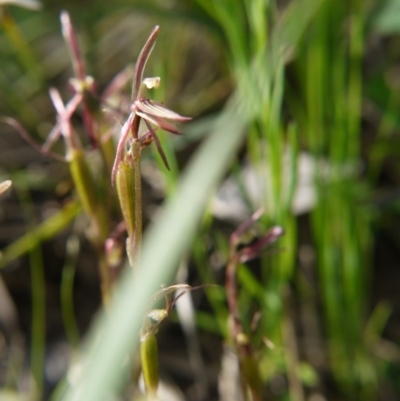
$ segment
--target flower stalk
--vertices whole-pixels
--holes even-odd
[[[139,55],[135,68],[132,86],[131,107],[131,112],[122,128],[111,175],[112,186],[116,182],[119,201],[122,213],[126,224],[128,236],[127,243],[127,253],[130,264],[134,269],[139,259],[142,241],[142,204],[141,171],[140,163],[142,150],[153,142],[168,170],[169,168],[167,160],[155,130],[159,128],[180,136],[179,129],[166,120],[179,121],[187,121],[191,118],[181,116],[162,105],[147,98],[147,90],[157,88],[161,82],[159,77],[143,78],[146,63],[156,43],[159,28],[157,25],[152,31]],[[139,130],[142,119],[148,129],[143,135],[139,136]]]
[[[58,92],[53,88],[50,93],[53,103],[59,115],[59,123],[60,131],[65,140],[66,150],[66,159],[68,163],[72,179],[83,208],[90,221],[91,226],[89,231],[88,236],[97,251],[99,259],[99,270],[101,286],[102,299],[104,304],[108,305],[111,293],[111,279],[104,246],[108,233],[108,228],[107,215],[103,204],[99,199],[95,182],[86,159],[86,157],[72,128],[70,121],[70,116],[67,107],[65,107]]]
[[[245,334],[243,325],[239,313],[237,279],[237,271],[239,264],[249,261],[258,257],[265,247],[276,241],[284,232],[282,228],[278,226],[272,227],[266,234],[247,245],[241,246],[244,239],[248,243],[248,235],[250,230],[254,224],[260,217],[262,213],[262,208],[252,215],[250,219],[241,224],[231,236],[228,261],[226,271],[226,287],[229,315],[230,333],[232,333],[231,340],[239,360],[240,373],[244,396],[247,400],[249,394],[252,401],[262,401],[262,382],[257,357],[251,344],[249,336]]]
[[[188,291],[196,289],[186,284],[177,284],[162,289],[156,293],[152,301],[152,305],[164,298],[165,302],[165,309],[150,309],[144,319],[141,331],[140,338],[141,344],[140,348],[142,371],[146,394],[149,401],[157,400],[157,394],[159,382],[158,363],[158,349],[156,336],[161,325],[168,316],[172,308],[181,295]],[[174,298],[170,296],[177,290],[184,291]]]
[[[54,88],[50,89],[50,96],[57,113],[57,121],[43,145],[37,144],[17,121],[10,118],[4,118],[0,120],[12,126],[38,151],[55,159],[67,162],[75,188],[83,209],[90,222],[90,227],[87,233],[89,239],[95,248],[98,256],[98,264],[103,304],[108,305],[111,293],[112,280],[106,246],[109,233],[109,222],[104,197],[99,196],[98,184],[92,173],[87,159],[87,155],[70,121],[77,109],[81,106],[85,133],[91,144],[91,149],[100,148],[105,170],[110,171],[110,153],[115,152],[110,134],[100,138],[97,121],[97,112],[100,102],[106,104],[108,97],[121,88],[126,80],[127,72],[120,73],[101,96],[97,96],[95,80],[86,74],[86,69],[75,31],[68,13],[63,11],[60,17],[63,35],[67,44],[73,66],[74,76],[70,81],[70,85],[74,94],[65,106],[58,91]],[[61,135],[65,144],[65,157],[51,151],[52,147]],[[106,180],[105,185],[106,191],[108,182]]]

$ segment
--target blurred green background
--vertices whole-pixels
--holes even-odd
[[[184,260],[177,279],[194,285],[217,283],[223,287],[206,289],[192,295],[198,336],[185,334],[180,311],[159,334],[162,372],[179,389],[182,399],[197,400],[232,399],[220,389],[222,380],[233,381],[224,363],[230,354],[223,348],[227,314],[223,274],[229,236],[236,226],[261,205],[265,211],[260,231],[278,223],[286,233],[271,253],[239,270],[241,316],[250,331],[254,314],[261,313],[252,340],[259,351],[259,361],[265,384],[265,400],[396,400],[400,398],[400,311],[399,306],[400,262],[400,143],[398,111],[400,107],[400,0],[237,0],[91,1],[44,1],[37,11],[0,1],[0,115],[16,118],[37,142],[43,142],[55,123],[55,114],[47,89],[57,87],[66,103],[71,96],[68,80],[73,75],[70,58],[60,30],[59,11],[67,9],[76,28],[89,75],[94,76],[100,94],[118,72],[133,64],[153,25],[160,25],[160,35],[146,70],[146,76],[161,76],[161,87],[152,96],[180,114],[193,117],[193,122],[182,127],[185,137],[161,137],[172,171],[166,172],[157,154],[146,149],[143,160],[145,226],[157,225],[158,210],[163,209],[163,201],[190,204],[175,221],[187,217],[187,221],[168,227],[173,231],[192,223],[191,235],[181,232],[182,246],[171,259],[168,275],[175,276],[179,259]],[[59,399],[61,392],[52,392],[73,361],[80,335],[85,334],[100,301],[94,252],[85,239],[85,223],[76,204],[66,211],[65,205],[74,195],[67,167],[36,152],[9,125],[0,124],[0,180],[13,179],[13,188],[0,202],[0,232],[2,280],[0,295],[0,358],[1,400]],[[185,177],[204,192],[205,201],[182,196]],[[152,252],[162,255],[170,240],[165,237]],[[82,117],[78,111],[72,121],[82,134]],[[209,143],[215,154],[196,158]],[[201,359],[188,362],[187,349]],[[63,144],[56,144],[55,151],[63,154]],[[96,167],[96,154],[89,158]],[[129,97],[129,83],[123,93]],[[158,280],[149,274],[148,282]]]

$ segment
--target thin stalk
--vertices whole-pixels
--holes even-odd
[[[44,268],[40,240],[29,251],[31,278],[32,319],[31,359],[31,371],[35,386],[34,393],[39,400],[43,394],[44,376],[45,352],[46,334],[46,313],[45,286]],[[33,226],[35,221],[32,201],[29,192],[23,191],[19,191],[19,195],[23,209],[28,220],[29,226]]]
[[[230,315],[232,327],[232,334],[233,340],[235,343],[238,336],[243,330],[240,320],[238,312],[237,297],[238,297],[237,290],[236,275],[237,277],[237,266],[238,262],[235,257],[235,255],[230,255],[228,263],[226,269],[226,279],[227,299]]]
[[[248,400],[248,392],[250,392],[252,401],[262,401],[262,382],[259,369],[259,364],[253,350],[248,338],[244,333],[243,327],[239,315],[238,308],[237,273],[237,269],[239,261],[239,257],[235,249],[231,249],[226,271],[226,282],[227,298],[230,316],[229,315],[231,327],[228,328],[232,333],[232,341],[236,351],[239,360],[241,380],[243,388],[243,395]]]
[[[31,249],[29,253],[31,272],[32,296],[32,334],[31,357],[31,370],[33,378],[35,382],[35,393],[39,400],[43,392],[44,376],[46,329],[46,310],[45,287],[44,269],[41,249],[39,245]]]
[[[70,347],[76,348],[79,343],[79,332],[74,312],[73,291],[73,285],[75,274],[76,261],[79,251],[79,239],[75,236],[71,236],[67,242],[67,259],[64,266],[62,274],[60,294],[61,300],[61,310],[64,326]]]
[[[101,288],[103,303],[107,305],[110,299],[111,287],[111,278],[104,247],[104,244],[108,234],[108,229],[107,214],[102,203],[98,198],[98,194],[94,179],[85,158],[84,153],[80,150],[74,150],[71,154],[69,162],[70,171],[80,200],[83,208],[91,223],[91,228],[90,239],[95,247],[98,254],[99,264],[99,271],[101,283]]]
[[[229,330],[232,330],[232,339],[240,365],[240,372],[243,394],[246,400],[248,400],[248,391],[251,395],[251,401],[262,401],[262,383],[259,368],[259,364],[255,356],[249,340],[243,331],[243,327],[239,318],[237,300],[238,299],[236,278],[238,261],[234,255],[229,260],[226,271],[226,279],[227,297],[230,315],[230,325]]]
[[[284,306],[285,312],[282,321],[282,330],[283,340],[285,347],[285,355],[289,386],[290,401],[305,401],[305,396],[301,381],[298,373],[299,359],[297,342],[295,328],[291,316],[289,303],[290,299],[290,289],[287,287],[282,290],[284,301]]]
[[[111,279],[109,267],[104,249],[104,246],[98,248],[98,259],[99,269],[101,280],[101,291],[103,303],[106,306],[108,306],[110,301],[111,295]]]

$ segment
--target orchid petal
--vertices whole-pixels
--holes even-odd
[[[265,209],[261,208],[254,212],[252,216],[241,224],[240,225],[232,234],[230,238],[230,242],[231,246],[235,247],[240,242],[240,238],[245,232],[251,228],[256,221],[260,218],[264,211],[264,210]]]
[[[270,229],[266,234],[266,235],[257,241],[255,243],[244,248],[239,252],[239,260],[242,262],[246,262],[255,258],[259,256],[262,249],[276,241],[278,238],[284,234],[283,228],[279,226],[275,226]]]
[[[167,169],[170,170],[170,168],[165,154],[163,150],[159,139],[156,133],[152,128],[149,123],[145,120],[144,120],[149,132],[153,139],[156,146],[157,150]]]
[[[146,120],[150,122],[160,128],[171,133],[178,135],[184,135],[178,131],[177,127],[167,122],[166,121],[155,116],[151,116],[147,114],[137,111],[136,110],[136,114]]]
[[[182,116],[165,107],[164,105],[160,103],[147,100],[142,101],[135,101],[136,108],[143,112],[156,117],[170,119],[168,120],[184,121],[188,121],[192,119],[189,117]]]
[[[156,26],[151,32],[147,40],[138,57],[137,62],[135,66],[135,71],[133,81],[132,90],[132,94],[131,98],[132,102],[136,101],[139,95],[140,89],[141,84],[143,80],[143,74],[145,66],[150,55],[155,45],[159,29],[159,26]]]
[[[46,152],[50,149],[60,136],[61,130],[61,124],[59,120],[49,134],[45,142],[42,146],[42,151]],[[69,120],[75,111],[82,99],[82,94],[76,94],[68,103],[65,108],[63,118]],[[57,102],[58,102],[62,99],[58,99]],[[52,97],[51,91],[50,94]],[[62,104],[62,108],[64,107]]]

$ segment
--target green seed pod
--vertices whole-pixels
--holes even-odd
[[[83,208],[85,212],[91,219],[96,217],[98,210],[98,203],[97,192],[93,177],[91,173],[83,152],[79,149],[75,149],[71,152],[69,166],[73,181]]]
[[[106,140],[104,140],[104,135],[99,142],[100,144],[102,156],[104,160],[105,166],[107,167],[107,171],[111,171],[112,169],[116,151],[114,143],[111,137]]]
[[[258,362],[253,354],[245,355],[240,358],[242,374],[244,381],[252,395],[253,400],[257,401],[262,399],[262,382],[260,377],[259,366]]]
[[[83,151],[79,149],[72,149],[69,155],[69,166],[73,181],[84,211],[88,216],[91,222],[93,231],[90,234],[90,238],[97,243],[97,245],[102,246],[108,234],[108,228],[107,215],[105,211],[104,206],[100,201],[99,196],[95,182],[86,160],[86,157]]]
[[[135,181],[133,168],[131,164],[127,161],[120,161],[116,175],[116,184],[119,201],[124,220],[126,224],[128,235],[131,239],[133,237],[135,226]]]
[[[156,336],[152,334],[152,335],[146,337],[141,343],[141,358],[143,377],[145,385],[146,393],[149,399],[157,399],[157,392],[159,380],[158,371],[158,350]]]

